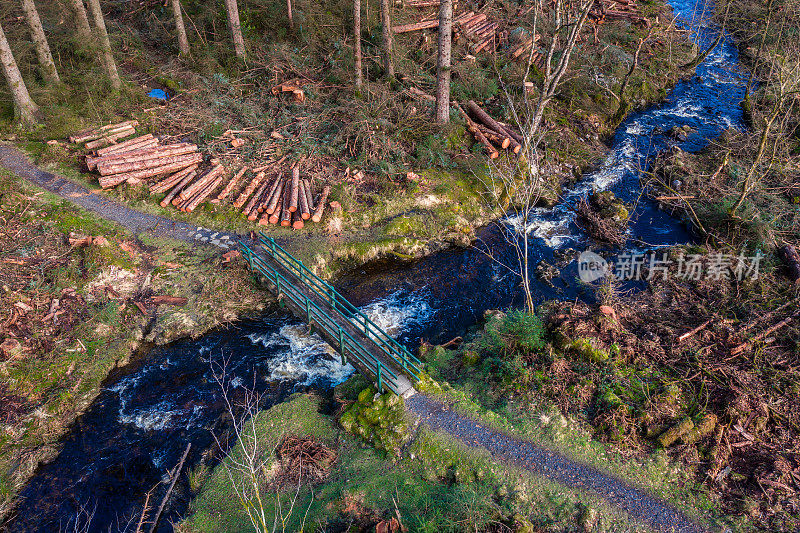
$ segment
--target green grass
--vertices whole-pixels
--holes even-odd
[[[263,449],[271,450],[284,434],[312,435],[338,450],[339,458],[329,479],[319,486],[301,488],[293,515],[285,522],[286,531],[298,531],[304,519],[308,530],[344,519],[343,511],[346,506],[378,520],[395,516],[395,505],[406,527],[413,531],[435,532],[446,531],[463,531],[465,523],[477,528],[499,522],[507,524],[526,523],[559,530],[575,527],[581,514],[588,508],[599,515],[597,531],[617,531],[628,526],[644,532],[646,526],[631,521],[629,517],[595,497],[534,476],[527,472],[498,463],[485,450],[468,447],[440,433],[422,431],[399,462],[384,459],[371,448],[364,448],[360,441],[340,431],[331,418],[319,413],[320,398],[310,395],[296,395],[292,399],[259,414],[256,420],[257,433],[263,440]],[[180,527],[183,532],[249,531],[249,521],[236,498],[224,466],[217,466],[192,503],[190,516]],[[270,488],[265,475],[263,491],[270,525],[278,498],[285,506],[294,489],[275,491]],[[231,453],[235,456],[239,453],[238,444]]]

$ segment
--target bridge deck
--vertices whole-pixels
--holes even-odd
[[[343,361],[348,361],[367,377],[376,381],[380,390],[386,388],[406,398],[415,394],[414,383],[419,380],[423,365],[401,345],[337,292],[333,287],[318,277],[301,262],[276,244],[274,240],[262,234],[255,250],[245,244],[241,244],[243,254],[254,274],[262,275],[268,286],[295,315],[309,323],[321,337],[338,351]]]

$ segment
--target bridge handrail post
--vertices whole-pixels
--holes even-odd
[[[378,361],[377,364],[377,389],[380,394],[382,391],[382,365],[380,361]]]
[[[345,348],[344,341],[344,334],[342,329],[340,325],[338,329],[339,337],[339,344],[341,357],[342,365],[346,364]]]

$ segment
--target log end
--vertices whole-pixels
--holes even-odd
[[[296,220],[292,223],[292,227],[295,229],[302,229],[304,226],[304,222],[301,220]]]

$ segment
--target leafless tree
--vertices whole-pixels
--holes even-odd
[[[182,11],[180,0],[171,0],[179,46],[180,53],[185,56],[190,55],[190,49],[187,34],[183,20]]]
[[[558,92],[562,79],[568,68],[579,36],[585,24],[594,0],[582,0],[578,5],[566,0],[555,0],[555,3],[550,5],[552,32],[544,63],[542,80],[538,88],[538,92],[532,103],[528,98],[528,92],[524,91],[526,98],[526,106],[529,110],[530,121],[522,129],[526,142],[530,142],[538,133],[545,111],[552,99]],[[537,25],[536,19],[543,16],[544,2],[537,2],[538,7],[534,11],[534,33]],[[535,47],[531,47],[525,81],[529,75]]]
[[[226,10],[229,27],[232,35],[234,45],[234,49],[237,57],[244,58],[246,54],[245,49],[244,41],[242,33],[237,0],[225,0]]]
[[[255,388],[239,387],[240,395],[239,400],[234,400],[226,370],[227,360],[217,364],[212,359],[211,363],[215,381],[220,386],[227,411],[232,421],[232,435],[237,446],[231,448],[215,434],[214,437],[220,450],[226,450],[222,463],[229,480],[239,502],[257,533],[267,533],[286,532],[291,520],[296,519],[299,511],[297,507],[301,488],[300,475],[296,488],[288,499],[281,495],[277,487],[273,495],[268,494],[264,484],[268,465],[275,455],[275,448],[267,446],[258,428],[258,417],[264,394],[256,392]],[[271,521],[268,515],[269,503],[274,505],[275,511]],[[302,530],[311,504],[302,518]]]
[[[102,56],[104,68],[113,88],[118,91],[121,87],[121,80],[118,73],[104,19],[99,0],[88,0],[89,5],[97,33],[98,40],[102,51]]]
[[[439,14],[438,39],[437,72],[436,105],[436,121],[440,124],[447,124],[449,121],[450,107],[450,82],[452,27],[452,0],[441,0]]]
[[[44,79],[49,83],[55,85],[60,84],[60,79],[48,44],[37,9],[33,0],[22,0],[22,5],[24,13],[31,31],[32,38]]]
[[[3,73],[11,92],[14,103],[15,117],[25,128],[33,128],[37,123],[36,115],[38,108],[31,98],[29,94],[1,25],[0,26],[0,62],[2,63]]]

